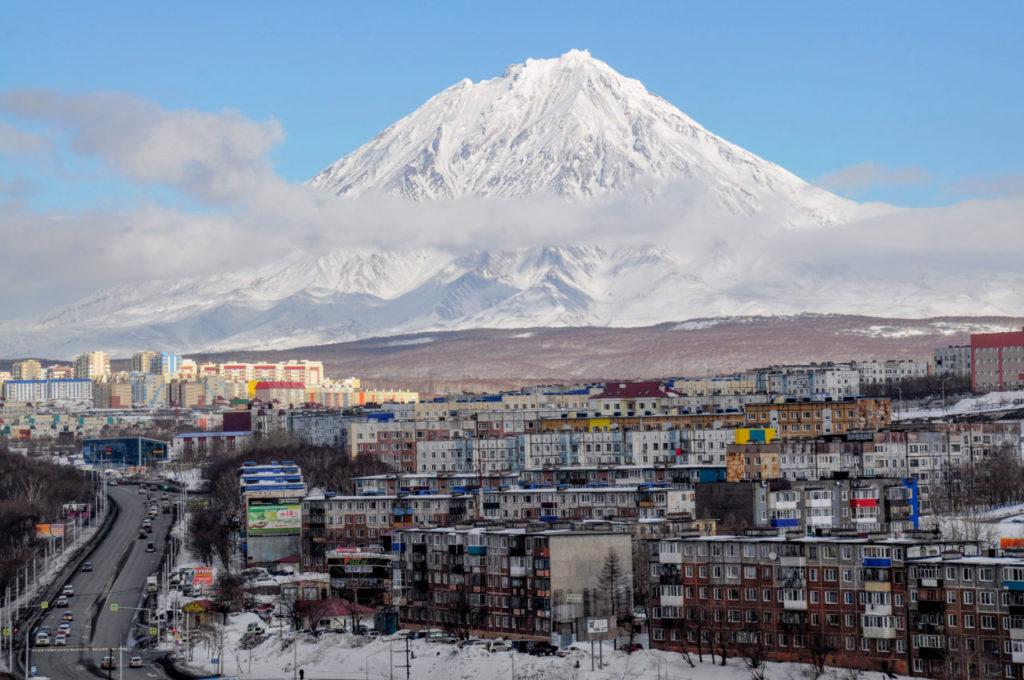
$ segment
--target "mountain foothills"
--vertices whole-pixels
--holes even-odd
[[[896,207],[858,205],[808,184],[786,170],[712,134],[669,103],[584,52],[574,50],[557,59],[529,60],[486,82],[458,82],[310,180],[318,201],[336,201],[343,209],[329,248],[291,252],[265,264],[241,262],[212,277],[174,277],[107,289],[40,316],[0,323],[0,355],[68,356],[97,346],[124,353],[142,346],[188,352],[296,347],[399,334],[480,328],[631,327],[709,317],[835,313],[917,317],[948,315],[1016,315],[1014,285],[995,273],[964,293],[965,268],[943,273],[929,263],[904,260],[898,266],[856,266],[877,256],[875,243],[894,234],[885,217],[904,218]],[[391,248],[372,238],[390,231],[398,220],[421,236]]]

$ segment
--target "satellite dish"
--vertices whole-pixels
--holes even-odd
[[[778,559],[778,555],[777,553],[773,551],[774,552],[770,552],[768,556],[771,561],[774,561]]]

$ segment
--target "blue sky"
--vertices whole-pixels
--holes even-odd
[[[476,80],[498,76],[506,65],[584,47],[624,75],[636,78],[716,133],[808,179],[859,200],[881,200],[908,206],[940,205],[993,191],[1024,169],[1024,136],[1020,132],[1024,62],[1019,31],[1024,22],[1024,3],[882,2],[516,2],[336,2],[18,3],[7,6],[0,33],[0,90],[43,87],[59,93],[126,92],[173,110],[191,109],[215,114],[230,108],[255,121],[278,120],[285,137],[270,150],[277,174],[290,182],[302,182],[463,76]],[[75,170],[58,197],[42,191],[36,203],[82,205],[120,200],[130,191],[91,160],[63,155],[61,167]],[[21,168],[0,158],[0,179],[10,183]],[[39,168],[28,173],[43,185],[58,181]],[[162,190],[147,186],[144,198]]]

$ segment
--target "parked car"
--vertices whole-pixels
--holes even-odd
[[[253,623],[248,624],[247,628],[247,632],[255,633],[258,635],[263,635],[265,631],[258,623],[253,622]]]
[[[100,664],[101,668],[105,670],[110,669],[116,669],[117,665],[116,656],[104,656]]]
[[[488,645],[488,650],[493,653],[496,652],[502,652],[511,651],[511,646],[507,643],[501,640],[493,640]]]
[[[132,668],[139,668],[143,667],[143,659],[138,656],[134,656],[130,658],[129,667]]]
[[[83,562],[81,569],[81,571],[86,572],[90,572],[94,569],[93,568],[92,562],[87,560],[88,561]]]
[[[459,643],[458,647],[461,649],[473,646],[481,645],[481,646],[486,644],[485,641],[475,638],[471,638]]]
[[[558,647],[549,642],[544,641],[540,641],[531,646],[529,653],[538,656],[551,656],[557,654],[558,650]]]

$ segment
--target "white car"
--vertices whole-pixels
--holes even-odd
[[[138,656],[134,656],[130,658],[129,667],[132,668],[139,668],[143,667],[143,659]]]

